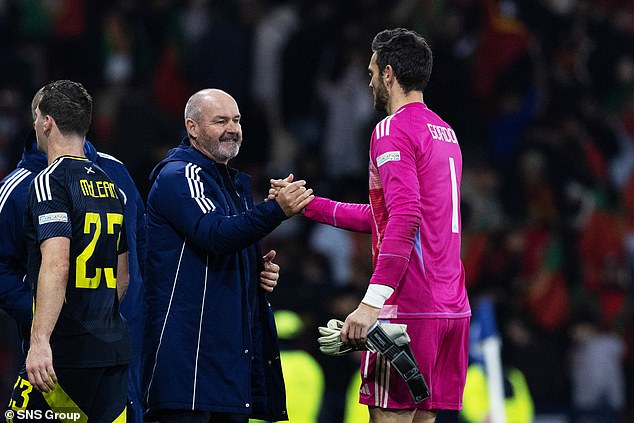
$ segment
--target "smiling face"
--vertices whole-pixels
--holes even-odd
[[[186,119],[186,126],[193,146],[208,157],[219,163],[226,164],[238,154],[242,141],[242,131],[240,121],[241,117],[238,106],[234,99],[226,93],[216,90],[210,90],[198,93],[193,96],[188,105],[189,115]]]
[[[383,79],[377,63],[377,55],[375,52],[370,59],[370,63],[368,67],[368,71],[371,79],[369,85],[372,91],[374,102],[374,106],[377,111],[386,112],[389,98],[388,90],[384,80]]]

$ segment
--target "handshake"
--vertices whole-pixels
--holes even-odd
[[[294,175],[290,174],[284,179],[270,179],[271,186],[269,190],[268,195],[265,201],[277,201],[287,217],[291,217],[303,212],[306,205],[312,201],[315,197],[311,188],[306,188],[306,181],[302,180],[294,181]]]

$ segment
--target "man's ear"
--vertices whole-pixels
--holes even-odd
[[[45,115],[42,120],[43,130],[44,134],[48,136],[53,128],[57,125],[54,119],[51,115]]]
[[[394,80],[395,77],[393,68],[388,64],[384,69],[382,73],[382,78],[384,78],[385,84],[389,87],[393,84]]]
[[[188,133],[191,137],[196,138],[198,137],[198,132],[199,130],[198,125],[193,119],[189,118],[187,118],[185,122],[185,125]]]

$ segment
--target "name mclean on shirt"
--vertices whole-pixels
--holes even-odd
[[[96,198],[118,198],[117,191],[114,183],[107,181],[90,181],[83,179],[80,182],[81,189],[84,196]]]

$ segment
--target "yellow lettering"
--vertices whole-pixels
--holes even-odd
[[[82,179],[81,181],[80,179],[80,185],[82,192],[83,195],[86,196],[87,196],[87,189],[86,187],[87,181]]]
[[[93,185],[93,181],[82,179],[80,181],[80,185],[83,195],[95,198],[118,198],[117,190],[115,184],[108,181],[96,181]],[[96,191],[94,185],[96,183]]]
[[[80,180],[80,184],[82,191],[83,195],[86,196],[94,197],[94,187],[92,181],[84,180]]]
[[[98,181],[96,182],[97,188],[97,197],[101,197],[100,198],[108,196],[104,193],[104,186],[103,188],[104,182],[105,181]]]
[[[114,183],[108,183],[108,187],[110,192],[111,197],[114,198],[118,198],[116,187],[115,187]]]

